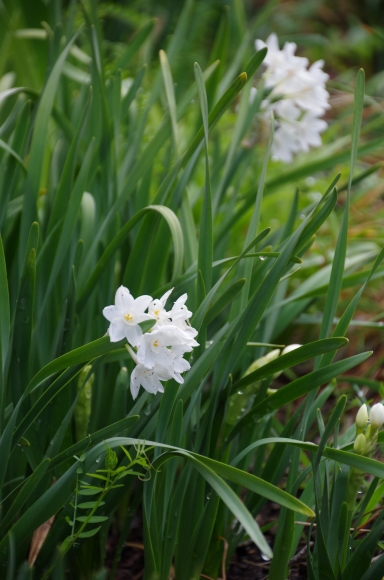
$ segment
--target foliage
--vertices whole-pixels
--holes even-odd
[[[134,513],[142,506],[146,579],[167,580],[172,562],[177,580],[218,576],[223,558],[222,536],[228,541],[227,564],[238,543],[248,535],[271,561],[269,579],[284,579],[304,529],[296,520],[309,517],[317,536],[314,549],[308,551],[309,578],[381,578],[384,573],[383,555],[370,566],[383,529],[380,517],[362,542],[356,530],[379,501],[384,469],[379,461],[350,452],[355,433],[341,422],[346,397],[338,398],[345,373],[367,360],[371,353],[360,348],[352,355],[345,337],[366,286],[383,276],[383,252],[374,234],[369,243],[349,234],[350,211],[369,185],[381,183],[368,159],[382,149],[382,113],[372,109],[373,97],[364,97],[364,71],[356,76],[354,105],[333,122],[323,148],[301,157],[288,167],[269,161],[270,140],[261,138],[254,121],[258,103],[248,99],[266,51],[254,52],[253,41],[275,3],[269,2],[247,29],[241,1],[212,16],[213,3],[186,1],[170,38],[134,4],[132,11],[96,2],[49,3],[49,22],[37,31],[30,27],[30,8],[3,11],[9,30],[3,41],[0,64],[17,71],[0,94],[0,458],[1,517],[0,524],[0,562],[8,579],[29,577],[24,561],[33,532],[55,515],[54,522],[34,564],[35,576],[96,578],[104,566],[106,539],[111,522],[117,519],[120,537],[110,578],[114,575]],[[175,299],[186,291],[199,339],[182,386],[168,380],[163,396],[142,392],[134,402],[128,392],[133,363],[123,343],[110,343],[102,311],[122,283],[136,296],[145,293],[158,298],[173,286]],[[375,476],[363,500],[351,514],[345,506],[349,467]],[[271,547],[256,520],[268,499],[282,505],[275,545]],[[220,21],[212,44],[198,49],[199,63],[188,69],[181,57],[216,17]],[[108,23],[114,18],[136,29],[127,44],[111,41]],[[358,388],[359,381],[383,395],[379,381],[349,375],[350,391],[365,404],[367,392]],[[302,331],[303,346],[281,355],[281,342],[293,343],[296,323],[310,324],[309,332]],[[322,196],[308,189],[315,173]],[[79,497],[95,491],[98,498],[79,503]],[[306,441],[320,433],[318,445]],[[320,409],[331,403],[330,417]],[[374,319],[365,326],[380,328]]]

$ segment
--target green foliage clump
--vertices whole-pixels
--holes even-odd
[[[363,210],[366,189],[380,186],[379,166],[370,162],[383,146],[383,118],[371,94],[365,96],[364,72],[354,75],[355,94],[324,137],[324,146],[299,157],[289,167],[269,160],[274,126],[265,137],[256,121],[260,99],[250,100],[252,84],[258,85],[265,49],[254,52],[253,39],[264,35],[273,1],[247,22],[245,4],[236,0],[221,11],[214,2],[176,2],[166,22],[153,20],[158,4],[148,2],[148,16],[137,1],[130,8],[106,3],[70,1],[64,11],[58,1],[39,4],[35,14],[20,0],[15,11],[1,8],[8,28],[1,45],[1,67],[0,114],[0,564],[8,580],[30,574],[24,560],[34,532],[50,520],[51,526],[33,564],[35,577],[114,577],[134,515],[142,513],[146,579],[168,580],[172,565],[178,580],[217,577],[243,539],[250,538],[270,561],[269,579],[285,579],[309,519],[317,540],[308,551],[308,577],[374,580],[384,574],[383,555],[370,566],[384,528],[380,514],[362,542],[357,532],[381,499],[384,468],[378,460],[352,451],[356,428],[343,421],[347,390],[350,400],[346,411],[369,398],[368,388],[383,396],[382,384],[372,376],[344,375],[370,358],[361,333],[352,350],[345,335],[357,326],[380,331],[377,311],[368,322],[356,319],[355,311],[384,274],[383,251],[374,224],[368,241],[355,215]],[[142,391],[134,402],[128,390],[133,363],[124,342],[110,343],[102,311],[122,284],[136,297],[146,293],[157,299],[173,286],[175,299],[187,291],[192,326],[200,332],[183,385],[168,380],[163,396]],[[281,505],[275,542],[255,521],[268,500]],[[362,500],[352,505],[348,498],[348,473],[363,474],[358,483],[367,488]],[[117,548],[109,571],[105,572],[106,540],[113,521],[118,532]],[[49,23],[35,29],[40,11]],[[213,35],[199,43],[203,30]],[[375,477],[368,485],[364,473]],[[282,347],[299,342],[296,349]]]

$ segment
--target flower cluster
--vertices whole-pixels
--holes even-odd
[[[190,369],[190,364],[182,356],[187,352],[191,352],[193,347],[198,346],[196,341],[197,331],[190,325],[189,320],[192,314],[186,307],[187,293],[177,299],[170,311],[166,311],[165,304],[172,291],[171,289],[159,299],[153,300],[151,296],[144,295],[134,299],[127,288],[120,286],[115,294],[115,305],[108,306],[103,309],[103,315],[110,323],[108,333],[111,341],[116,342],[125,338],[135,351],[128,347],[130,353],[136,365],[131,375],[130,385],[132,396],[136,398],[141,386],[150,393],[165,392],[161,381],[173,379],[181,384],[185,381],[180,374]],[[143,333],[140,323],[153,320],[153,325],[148,332]]]
[[[276,121],[276,125],[272,149],[273,158],[287,163],[291,162],[294,154],[303,151],[308,151],[311,146],[316,147],[321,145],[320,133],[327,129],[327,123],[320,118],[329,106],[328,102],[329,96],[325,86],[329,76],[322,70],[323,64],[322,60],[317,61],[308,68],[309,62],[307,58],[295,56],[296,44],[288,41],[280,51],[277,36],[273,33],[268,38],[265,44],[262,40],[256,40],[257,51],[266,46],[268,51],[263,63],[266,67],[263,76],[264,85],[268,93],[267,99],[262,102],[262,111],[266,116],[272,108]]]

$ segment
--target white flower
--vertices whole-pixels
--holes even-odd
[[[377,430],[383,425],[384,421],[384,407],[381,403],[377,403],[370,409],[369,418],[371,426],[373,430]]]
[[[366,426],[368,420],[368,416],[367,405],[363,404],[360,408],[356,416],[356,420],[355,420],[357,428],[362,429]]]
[[[164,392],[164,389],[155,368],[151,369],[146,368],[143,364],[138,364],[135,368],[131,374],[130,383],[130,388],[133,399],[137,397],[140,387],[141,386],[150,393],[155,394],[158,392]]]
[[[111,342],[116,342],[126,338],[131,345],[135,347],[139,346],[141,342],[143,333],[139,323],[148,320],[153,320],[152,316],[144,312],[152,300],[151,296],[144,295],[134,299],[127,288],[120,286],[117,291],[115,297],[115,305],[105,307],[103,310],[103,315],[110,323],[108,330]]]
[[[112,343],[126,338],[131,345],[137,348],[137,352],[127,345],[127,349],[136,365],[131,375],[130,387],[133,398],[136,398],[141,386],[150,393],[164,392],[162,381],[173,379],[182,385],[184,381],[182,374],[190,369],[190,363],[183,358],[184,354],[192,351],[193,346],[199,346],[195,339],[198,331],[190,326],[189,319],[192,314],[186,307],[187,293],[180,297],[174,304],[170,311],[166,311],[165,304],[172,291],[168,291],[159,299],[152,300],[151,296],[141,296],[134,299],[127,288],[122,286],[116,291],[115,305],[104,308],[103,314],[111,322],[108,331]],[[138,323],[151,319],[154,323],[152,328],[144,334]],[[148,313],[143,312],[148,308]]]
[[[187,299],[187,294],[185,293],[176,300],[169,314],[171,319],[173,323],[183,328],[186,326],[186,321],[192,316],[192,312],[189,311],[186,306],[185,303]]]
[[[181,328],[173,325],[161,326],[145,334],[137,352],[137,358],[139,363],[143,364],[148,368],[153,368],[156,363],[159,364],[162,359],[167,360],[167,355],[168,347],[182,347],[185,352],[190,352],[193,346],[198,346],[197,342],[189,337]]]
[[[131,375],[130,387],[133,398],[136,399],[140,386],[154,395],[158,392],[164,392],[163,384],[159,381],[166,381],[173,379],[181,385],[184,381],[180,373],[187,372],[190,368],[190,364],[182,356],[185,352],[184,347],[175,347],[171,349],[166,348],[160,353],[156,353],[161,356],[155,356],[155,363],[152,368],[148,368],[146,365],[141,363],[137,364]]]
[[[284,78],[287,76],[289,71],[305,68],[309,63],[307,58],[295,56],[296,44],[292,42],[286,42],[282,50],[279,49],[278,39],[276,34],[272,33],[264,43],[262,40],[256,40],[255,44],[257,51],[267,46],[268,52],[263,62],[267,67],[266,75],[265,76],[269,86],[274,86]]]
[[[158,325],[165,322],[169,322],[169,313],[165,309],[165,304],[168,298],[172,292],[174,288],[165,293],[160,299],[156,299],[151,302],[148,307],[148,313],[156,319]]]
[[[320,60],[315,62],[308,68],[309,63],[307,58],[295,56],[296,43],[286,43],[280,51],[276,34],[271,34],[265,43],[260,40],[256,40],[256,46],[258,50],[267,45],[268,52],[264,60],[265,70],[263,77],[265,87],[270,90],[267,99],[261,103],[261,113],[265,118],[269,117],[269,111],[273,109],[276,122],[272,151],[273,159],[290,163],[297,152],[308,151],[310,147],[318,147],[321,143],[320,133],[326,129],[327,123],[323,120],[319,119],[329,107],[328,101],[329,97],[325,84],[329,77],[322,69],[324,62]]]
[[[165,304],[173,289],[164,294],[160,299],[152,301],[148,308],[148,312],[156,319],[156,323],[152,329],[152,332],[161,327],[170,326],[177,327],[183,331],[183,341],[190,346],[198,346],[198,343],[194,339],[198,333],[194,328],[190,326],[189,319],[192,315],[192,312],[188,310],[185,304],[188,297],[186,293],[178,298],[170,311],[165,311]]]
[[[290,101],[281,101],[276,104],[276,123],[277,127],[275,131],[272,147],[272,156],[274,160],[279,160],[289,164],[296,153],[309,151],[311,146],[317,147],[322,143],[320,135],[327,127],[327,123],[323,120],[316,117],[309,110],[303,113]]]

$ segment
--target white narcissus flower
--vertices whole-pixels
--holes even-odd
[[[110,323],[108,330],[111,342],[116,342],[126,338],[131,345],[135,347],[139,346],[141,342],[143,334],[139,323],[148,320],[153,320],[152,316],[144,312],[152,300],[151,296],[144,295],[134,299],[127,288],[120,286],[117,291],[115,297],[115,305],[105,307],[103,310],[103,315]]]
[[[150,393],[164,392],[162,381],[173,379],[182,385],[184,381],[182,374],[190,369],[190,363],[183,358],[184,354],[192,351],[193,346],[199,346],[195,339],[197,332],[189,323],[189,319],[192,314],[185,305],[187,298],[187,293],[177,299],[170,311],[166,311],[165,304],[172,291],[168,291],[159,299],[152,300],[151,296],[142,296],[134,299],[127,288],[121,286],[116,293],[115,305],[104,308],[103,314],[111,322],[108,331],[111,341],[115,342],[125,337],[132,346],[137,348],[137,353],[127,345],[127,349],[136,365],[131,375],[130,385],[132,396],[136,398],[141,386]],[[153,320],[154,324],[150,330],[143,334],[139,323],[145,320]],[[148,308],[148,313],[143,312]]]
[[[156,362],[162,358],[167,356],[168,347],[183,347],[185,352],[190,352],[193,346],[198,346],[198,344],[195,340],[188,337],[188,336],[183,330],[176,326],[172,325],[161,326],[145,334],[138,350],[137,355],[139,363],[143,364],[148,368],[153,368]]]
[[[384,407],[381,403],[377,403],[370,409],[369,418],[371,426],[374,430],[378,430],[384,423]]]
[[[154,394],[158,392],[164,392],[164,389],[157,372],[155,368],[150,369],[146,368],[143,364],[138,364],[135,368],[131,374],[130,384],[130,388],[133,399],[135,400],[137,396],[141,385],[148,392]]]
[[[326,88],[326,82],[329,77],[322,69],[324,62],[320,60],[315,62],[308,68],[309,62],[307,58],[299,57],[294,54],[297,47],[295,43],[285,43],[283,50],[279,49],[277,36],[273,33],[268,38],[265,44],[262,40],[256,40],[257,51],[266,46],[268,51],[263,63],[266,67],[262,77],[265,87],[270,90],[268,96],[261,104],[261,112],[262,118],[268,119],[270,110],[274,110],[275,122],[275,129],[272,147],[272,156],[274,160],[279,160],[287,163],[291,162],[295,154],[308,151],[312,147],[318,147],[322,143],[320,135],[327,127],[327,123],[320,118],[329,107],[329,94]]]
[[[165,305],[168,298],[172,292],[174,288],[165,293],[160,299],[156,299],[151,302],[148,307],[148,313],[156,319],[158,325],[164,322],[169,322],[169,313],[165,309]]]

